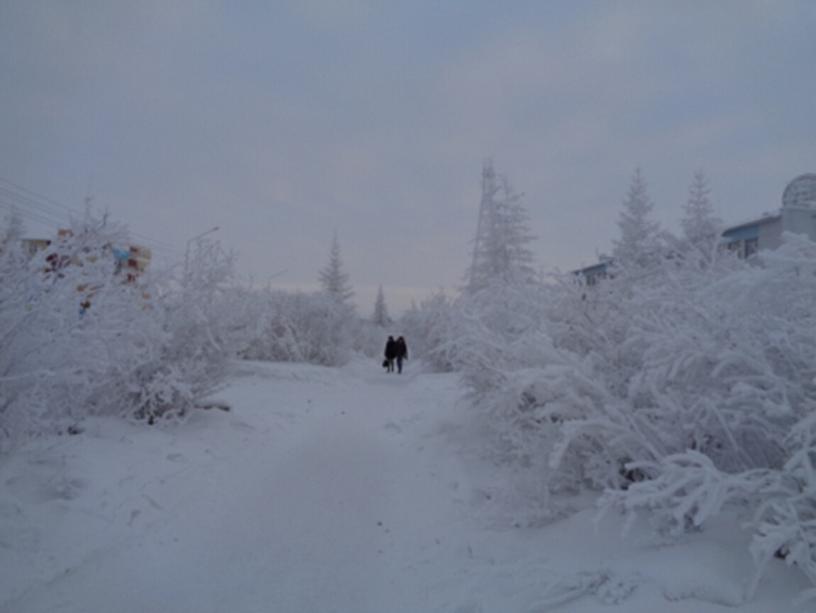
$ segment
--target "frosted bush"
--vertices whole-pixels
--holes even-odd
[[[364,319],[356,319],[352,324],[351,335],[352,333],[352,349],[357,353],[372,359],[381,360],[386,339],[390,335],[397,336],[401,334],[394,331],[399,327],[391,322],[381,325],[372,321]]]
[[[811,466],[815,458],[812,419],[816,402],[816,243],[795,235],[786,235],[782,247],[748,263],[721,252],[703,261],[698,252],[666,251],[657,262],[612,266],[612,276],[589,288],[574,276],[562,276],[541,290],[519,288],[463,297],[456,304],[455,335],[446,342],[453,364],[462,371],[474,404],[488,416],[501,442],[502,459],[533,469],[551,491],[578,490],[583,487],[607,490],[603,504],[630,512],[647,509],[663,532],[676,533],[699,527],[726,508],[739,510],[755,534],[753,552],[760,570],[776,554],[814,578],[816,502]]]
[[[357,320],[353,309],[324,292],[308,293],[290,293],[268,290],[254,294],[254,300],[258,301],[258,316],[251,335],[240,352],[243,358],[276,361],[306,362],[329,366],[343,365],[350,359],[354,349],[355,332],[361,324]]]
[[[607,399],[588,415],[572,401],[563,408],[571,418],[559,426],[561,439],[552,458],[555,471],[575,474],[577,465],[589,478],[600,473],[588,462],[587,441],[594,441],[599,449],[614,451],[612,461],[622,466],[618,485],[608,493],[603,502],[629,510],[649,509],[667,531],[676,532],[700,525],[729,505],[755,517],[750,523],[755,535],[752,549],[760,569],[774,555],[782,556],[815,580],[816,542],[812,528],[816,506],[812,478],[813,442],[812,417],[816,404],[816,244],[796,235],[786,235],[783,246],[749,265],[724,255],[700,271],[698,262],[668,261],[654,282],[630,286],[632,300],[624,301],[629,323],[614,350],[602,340],[585,350],[588,357],[597,354],[601,358],[581,362],[592,381],[602,382]],[[609,406],[619,406],[621,420],[610,417]],[[599,340],[611,335],[601,329]]]
[[[0,253],[0,446],[5,449],[29,436],[65,430],[88,415],[109,414],[148,419],[183,415],[222,380],[230,350],[228,339],[229,318],[224,316],[226,288],[232,270],[228,261],[210,250],[207,259],[196,260],[189,278],[180,282],[165,276],[160,283],[150,271],[131,279],[119,268],[113,249],[129,245],[126,231],[105,219],[89,215],[73,224],[70,230],[54,237],[49,247],[30,257],[13,248],[13,240]]]
[[[229,360],[237,356],[243,330],[247,326],[248,314],[242,306],[234,272],[235,254],[225,252],[218,241],[199,239],[195,244],[181,279],[166,278],[164,283],[159,286],[161,313],[157,314],[163,321],[168,337],[162,346],[161,362],[172,367],[189,388],[191,397],[197,398],[213,391],[226,377]],[[169,376],[166,370],[161,377]],[[180,393],[179,398],[187,397]]]
[[[453,340],[456,336],[454,325],[457,319],[454,315],[455,308],[451,301],[442,291],[438,291],[418,305],[413,305],[402,317],[399,322],[399,326],[410,343],[412,355],[423,359],[424,363],[432,370],[436,372],[450,372],[453,368]]]

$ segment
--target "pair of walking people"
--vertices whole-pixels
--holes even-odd
[[[384,353],[385,359],[383,365],[388,372],[394,372],[396,363],[396,368],[398,373],[402,373],[403,362],[408,356],[407,346],[404,337],[400,336],[395,340],[393,336],[389,336],[386,344]]]

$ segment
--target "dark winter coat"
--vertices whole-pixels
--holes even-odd
[[[385,347],[384,355],[386,359],[391,360],[395,359],[398,355],[397,350],[397,342],[392,338],[394,337],[389,337]]]
[[[395,357],[405,359],[407,359],[407,355],[408,351],[407,349],[407,345],[403,337],[399,337],[395,342],[396,348],[396,352]]]

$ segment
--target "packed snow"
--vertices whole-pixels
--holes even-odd
[[[78,434],[35,438],[0,462],[0,611],[5,613],[118,611],[211,612],[533,612],[558,611],[577,613],[618,610],[634,613],[780,612],[813,610],[792,602],[808,585],[805,576],[774,560],[752,599],[744,600],[753,567],[746,548],[750,537],[727,512],[685,535],[661,539],[638,526],[650,518],[642,515],[624,536],[624,518],[615,512],[598,513],[591,497],[562,498],[559,507],[576,511],[535,525],[515,521],[511,468],[494,463],[456,375],[424,373],[420,362],[410,361],[404,375],[385,374],[377,361],[358,359],[341,368],[279,363],[235,362],[230,384],[210,400],[228,404],[231,410],[194,410],[183,424],[142,425],[111,417],[88,417]]]

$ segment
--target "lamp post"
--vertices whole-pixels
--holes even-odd
[[[208,235],[219,230],[219,226],[216,226],[199,234],[187,240],[185,250],[184,275],[184,286],[186,286],[188,282],[189,260],[189,255],[190,247],[191,243],[200,239],[207,235]]]

